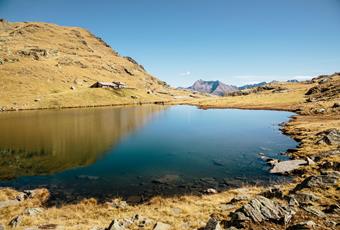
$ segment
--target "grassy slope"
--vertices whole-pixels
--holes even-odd
[[[174,90],[166,86],[165,83],[148,74],[140,65],[126,58],[122,57],[101,40],[84,29],[75,27],[65,27],[44,23],[14,23],[0,22],[0,108],[8,110],[90,106],[109,105],[128,104],[175,100],[176,96],[180,95],[189,96],[187,92]],[[130,89],[117,90],[88,88],[97,81],[102,81],[106,82],[119,81],[126,83]],[[131,96],[138,96],[134,100]]]

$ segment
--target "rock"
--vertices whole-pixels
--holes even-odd
[[[274,166],[270,171],[270,173],[279,174],[285,174],[299,168],[301,166],[306,164],[308,163],[304,160],[288,160],[286,161],[282,161],[274,165]]]
[[[166,224],[161,222],[157,222],[154,226],[153,230],[170,230],[171,228],[172,227],[168,224]]]
[[[292,195],[288,197],[288,202],[289,206],[299,206],[299,204],[297,200],[296,200],[294,196],[293,197]]]
[[[289,195],[293,198],[298,202],[298,204],[308,205],[312,204],[320,199],[319,197],[311,193],[303,192],[297,192],[297,193],[293,195]]]
[[[35,194],[36,196],[37,191],[35,190],[24,190],[24,195],[25,193],[26,198],[34,198]]]
[[[307,178],[299,184],[293,189],[293,193],[294,192],[301,190],[305,188],[313,188],[311,189],[318,188],[327,188],[336,185],[339,177],[340,177],[340,173],[333,171],[335,172],[330,172],[326,173],[326,175],[311,176]]]
[[[138,97],[137,96],[133,96],[132,94],[131,98],[134,99],[138,99]]]
[[[94,176],[84,175],[81,175],[77,176],[77,178],[82,179],[94,180],[98,180],[100,178],[98,176]]]
[[[211,188],[207,188],[209,189],[205,190],[205,193],[210,194],[217,194],[218,193],[216,189]]]
[[[316,135],[321,137],[317,142],[317,144],[337,145],[340,145],[340,130],[336,129],[329,129],[327,130],[319,133]]]
[[[75,90],[77,88],[75,86],[71,86],[70,88],[71,90]]]
[[[233,198],[232,199],[229,203],[231,204],[234,203],[241,201],[245,201],[249,200],[249,197],[245,195],[238,195]]]
[[[41,208],[26,208],[24,212],[24,214],[31,216],[34,216],[39,214],[43,212],[43,209]]]
[[[131,221],[137,225],[138,227],[143,228],[146,226],[150,225],[152,222],[153,221],[149,219],[141,216],[137,214],[133,216],[130,220]]]
[[[33,101],[38,102],[42,99],[38,98],[37,98]]]
[[[340,107],[340,103],[334,103],[332,107],[333,108],[339,108]]]
[[[219,222],[218,220],[214,218],[210,218],[207,223],[205,227],[201,229],[204,230],[222,230],[222,228],[220,224],[220,220]]]
[[[316,108],[315,113],[324,113],[326,110],[323,108],[319,108],[321,109],[317,109]]]
[[[0,209],[12,206],[18,205],[19,203],[19,201],[17,200],[9,200],[5,201],[0,201]]]
[[[20,215],[19,215],[15,217],[10,221],[9,225],[14,228],[20,225],[20,224],[22,220],[22,216]]]
[[[274,186],[272,187],[271,187],[264,191],[261,195],[265,197],[270,199],[271,198],[280,198],[280,199],[284,197],[283,193],[280,188],[279,186]]]
[[[340,155],[340,150],[330,150],[332,151],[323,152],[313,157],[314,162],[315,161],[319,161],[323,158],[330,157],[328,156]]]
[[[335,214],[339,214],[340,216],[340,205],[338,204],[333,204],[331,205],[324,210],[325,213]]]
[[[260,223],[264,221],[272,221],[287,224],[295,213],[288,208],[280,205],[273,201],[262,196],[258,196],[247,204],[242,207],[231,214],[232,219],[231,220],[231,226],[244,227],[244,222],[250,220],[256,223]]]
[[[304,221],[306,222],[301,222],[297,224],[295,224],[289,227],[287,230],[303,230],[314,229],[316,225],[313,221]]]
[[[127,203],[132,204],[137,204],[142,202],[143,201],[142,197],[137,195],[132,195],[134,196],[129,196],[127,199]]]
[[[316,86],[311,88],[304,94],[306,95],[310,95],[315,94],[321,92],[321,87],[320,86]]]
[[[152,180],[152,183],[159,184],[172,184],[178,181],[180,177],[177,175],[167,174],[169,175],[165,175],[156,179]]]
[[[336,225],[337,227],[337,222],[330,220],[325,220],[325,226],[330,227],[330,228],[335,229]]]
[[[307,157],[306,156],[307,165],[314,165],[315,163],[311,158]]]
[[[112,202],[110,202],[106,203],[115,208],[121,209],[125,209],[129,206],[126,201],[124,201],[120,199],[113,199]]]
[[[126,229],[123,224],[116,220],[113,220],[109,226],[109,227],[104,230],[124,230]]]
[[[324,213],[320,210],[313,206],[306,206],[302,208],[307,212],[319,217],[323,218],[326,217],[326,214]]]

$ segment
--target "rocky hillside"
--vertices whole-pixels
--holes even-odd
[[[39,108],[93,106],[103,105],[136,103],[159,100],[170,100],[176,94],[163,82],[147,73],[145,69],[133,59],[129,57],[122,57],[100,38],[81,28],[75,27],[64,27],[53,24],[29,22],[12,23],[1,19],[0,24],[0,110],[9,110]],[[129,88],[123,90],[95,89],[89,87],[97,81],[107,82],[118,81],[125,83]]]
[[[249,89],[257,87],[263,86],[267,84],[267,82],[260,82],[258,83],[252,84],[248,84],[238,87],[240,90],[247,89]]]
[[[214,95],[223,96],[230,93],[238,91],[238,89],[236,86],[228,85],[225,84],[219,81],[210,81],[198,80],[191,86],[186,89],[188,89],[199,92],[212,94]]]

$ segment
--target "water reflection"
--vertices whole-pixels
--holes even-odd
[[[85,109],[72,109],[60,111],[35,111],[0,114],[0,179],[10,179],[21,176],[40,175],[53,173],[80,166],[88,165],[94,162],[108,150],[120,142],[124,137],[133,132],[145,124],[154,116],[167,107],[155,106],[107,108]]]

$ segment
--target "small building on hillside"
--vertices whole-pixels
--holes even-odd
[[[95,83],[89,87],[92,88],[108,88],[119,89],[126,88],[126,84],[125,84],[121,82],[97,82]]]

